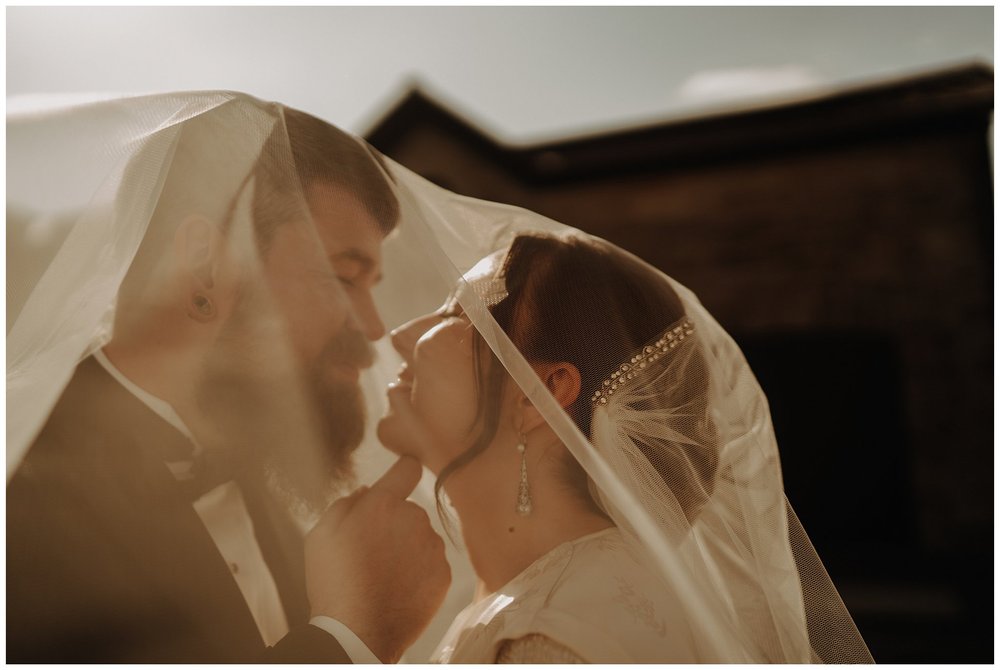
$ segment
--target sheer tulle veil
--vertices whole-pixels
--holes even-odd
[[[388,330],[436,308],[453,295],[486,345],[587,473],[592,496],[675,598],[677,607],[690,624],[699,661],[712,662],[871,662],[867,648],[784,494],[779,455],[766,398],[737,345],[688,288],[619,248],[524,209],[462,197],[432,184],[348,135],[343,153],[323,159],[343,163],[339,185],[376,219],[386,207],[356,163],[372,165],[392,188],[399,220],[382,244],[383,280],[375,291],[375,305]],[[312,220],[301,175],[291,158],[287,108],[241,94],[221,91],[153,95],[8,114],[7,477],[15,473],[80,361],[109,341],[120,305],[152,300],[158,255],[170,253],[169,221],[195,214],[223,223],[237,271],[252,285],[268,261],[254,241],[262,210],[277,211],[317,239],[325,234],[320,222]],[[635,300],[649,329],[643,340],[581,338],[608,374],[586,382],[578,417],[560,407],[533,370],[519,333],[532,324],[500,322],[495,309],[510,291],[512,243],[531,236],[587,246],[638,276]],[[255,303],[269,343],[266,355],[246,359],[283,381],[258,400],[278,425],[295,425],[303,454],[324,439],[309,404],[295,393],[310,380],[297,378],[285,341],[298,335],[271,326],[280,306],[266,296]],[[393,379],[400,360],[385,339],[375,344],[376,363],[362,373],[361,388],[369,422],[356,456],[358,481],[364,483],[392,458],[377,444],[371,422],[383,413],[385,385]],[[554,293],[534,309],[603,309],[587,315],[600,332],[632,333],[637,306],[608,307],[582,274],[571,300]],[[451,549],[456,595],[469,586],[460,577],[470,571],[460,549]],[[430,475],[414,496],[437,517]],[[446,623],[465,602],[451,596],[438,619]],[[135,263],[148,263],[136,289]],[[440,637],[440,624],[426,634]],[[347,289],[329,285],[331,295]]]

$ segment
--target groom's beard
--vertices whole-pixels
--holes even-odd
[[[364,335],[347,328],[335,335],[316,359],[307,362],[292,354],[283,324],[258,291],[247,288],[207,357],[202,376],[196,387],[196,400],[207,418],[219,429],[223,443],[205,447],[220,448],[230,454],[239,468],[251,476],[262,476],[291,504],[304,505],[308,511],[320,512],[342,491],[355,483],[351,455],[363,440],[366,416],[363,394],[356,383],[331,379],[328,372],[333,364],[345,363],[361,368],[370,367],[374,355]]]

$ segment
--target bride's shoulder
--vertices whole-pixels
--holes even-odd
[[[691,662],[695,654],[686,642],[689,632],[680,607],[671,589],[647,566],[642,556],[616,527],[570,543],[557,577],[551,581],[543,596],[534,598],[515,619],[522,619],[523,631],[544,634],[590,662],[613,663],[657,662]],[[510,632],[516,631],[518,626],[510,625]]]
[[[587,601],[602,600],[620,595],[624,592],[647,592],[659,583],[653,573],[646,567],[634,548],[628,543],[620,530],[616,528],[609,528],[604,531],[582,538],[570,544],[570,551],[566,558],[564,567],[549,596],[548,603],[553,606],[564,605],[570,607],[583,604]]]
[[[502,591],[522,597],[528,595],[541,596],[544,602],[551,602],[553,595],[563,589],[566,585],[581,581],[588,582],[595,576],[608,577],[611,573],[627,571],[634,572],[636,567],[635,558],[618,528],[611,527],[562,544],[531,565]]]
[[[483,601],[470,606],[468,613],[480,612],[497,624],[496,615],[502,613],[501,619],[515,617],[521,621],[533,619],[543,610],[561,609],[572,613],[577,605],[592,605],[609,597],[624,584],[631,584],[630,588],[648,587],[645,571],[619,529],[613,527],[563,543],[536,561],[505,586]]]
[[[493,662],[504,640],[519,640],[531,635],[544,636],[589,662],[614,663],[654,662],[662,659],[665,647],[670,649],[669,658],[685,662],[690,658],[683,645],[672,639],[684,635],[685,625],[670,594],[645,566],[618,528],[610,528],[563,544],[536,562],[498,592],[472,605],[460,615],[443,641],[436,656],[450,662]]]

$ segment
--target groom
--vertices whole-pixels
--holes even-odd
[[[370,291],[380,276],[381,242],[397,223],[400,210],[377,158],[357,142],[315,118],[288,108],[233,197],[220,175],[250,140],[240,136],[240,101],[186,121],[145,238],[119,290],[113,338],[103,350],[83,360],[7,489],[7,662],[394,662],[422,631],[442,601],[450,579],[442,542],[419,507],[405,500],[420,479],[421,469],[413,459],[399,460],[376,484],[326,505],[350,479],[350,455],[364,433],[364,410],[357,374],[372,363],[370,343],[385,334]],[[304,541],[287,512],[289,502],[323,513]],[[249,247],[257,261],[248,272],[238,221],[250,220]]]

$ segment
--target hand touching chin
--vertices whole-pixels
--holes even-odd
[[[410,400],[410,387],[403,385],[391,385],[387,391],[388,405],[387,411],[378,423],[376,433],[379,440],[387,449],[400,456],[411,456],[436,473],[444,465],[436,463],[435,455],[435,442],[421,417],[416,413]]]

